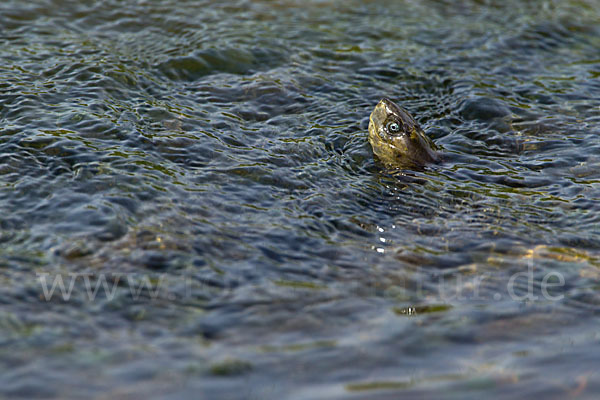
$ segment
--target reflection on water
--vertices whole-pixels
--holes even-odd
[[[11,1],[0,4],[0,278],[1,395],[12,398],[115,397],[184,398],[466,398],[497,397],[596,398],[600,391],[597,369],[600,260],[599,204],[600,16],[595,1],[292,1],[134,1],[72,2],[38,0],[26,3]],[[389,97],[409,110],[441,149],[445,161],[420,171],[386,171],[374,160],[366,138],[368,115],[381,97]]]

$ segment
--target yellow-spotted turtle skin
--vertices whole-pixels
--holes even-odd
[[[387,98],[383,98],[376,106],[370,116],[369,127],[369,141],[375,155],[386,167],[395,168],[418,168],[440,160],[432,141],[428,138],[410,113]]]

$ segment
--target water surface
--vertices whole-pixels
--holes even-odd
[[[8,1],[0,6],[0,395],[9,398],[138,398],[365,399],[595,398],[600,394],[598,314],[600,310],[600,9],[596,1],[235,1]],[[444,153],[444,161],[420,171],[385,171],[374,159],[366,139],[369,112],[382,97],[392,98],[411,112]]]

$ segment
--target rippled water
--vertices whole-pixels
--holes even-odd
[[[0,369],[0,395],[12,398],[249,398],[253,399],[378,398],[596,398],[600,393],[600,284],[600,8],[597,1],[236,1],[8,1],[0,4]],[[366,139],[369,112],[384,95],[407,108],[442,149],[444,161],[420,171],[385,171],[374,159]]]

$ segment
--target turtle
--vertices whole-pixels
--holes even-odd
[[[375,155],[386,167],[404,169],[421,168],[428,164],[440,161],[440,156],[434,143],[429,139],[410,113],[387,98],[383,98],[376,106],[370,116],[368,129],[369,133],[368,139]]]

